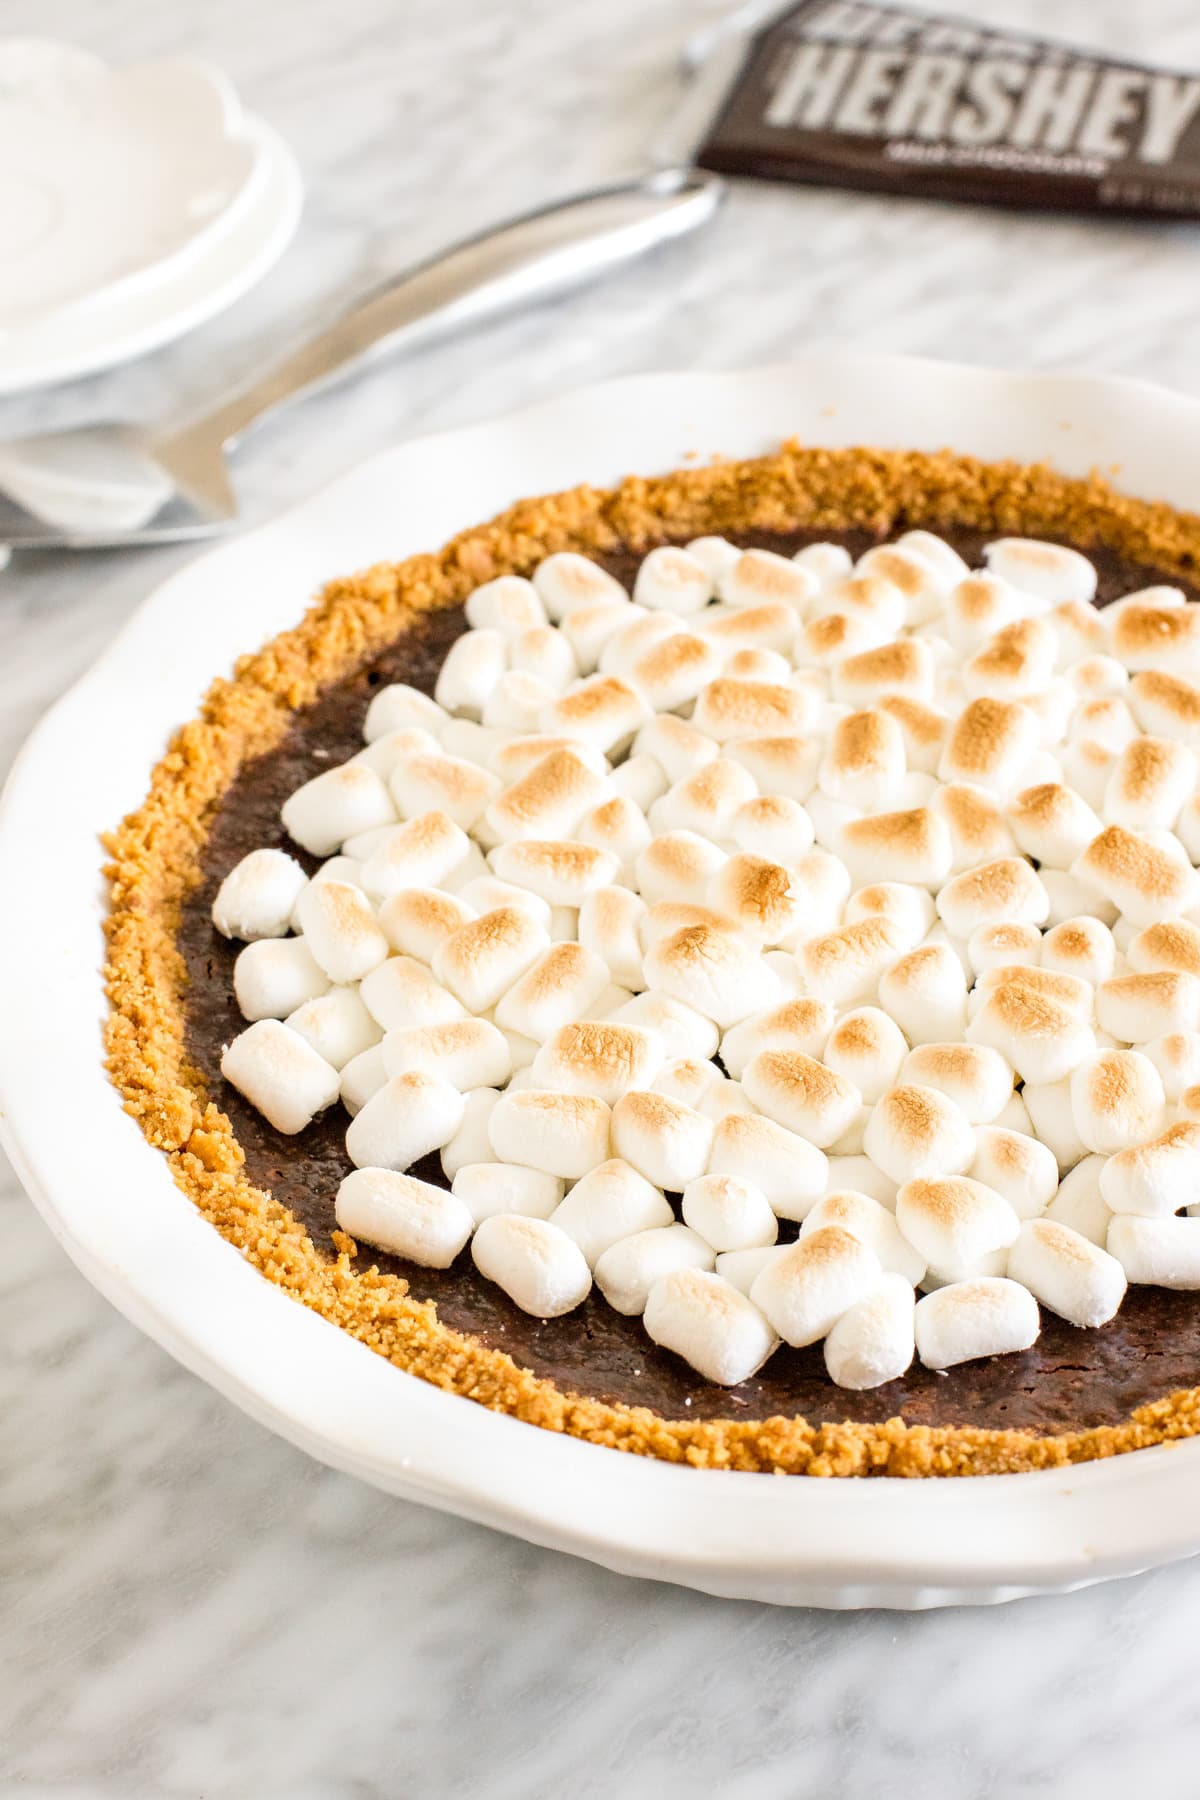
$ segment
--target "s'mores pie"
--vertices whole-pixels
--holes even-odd
[[[1200,558],[1197,522],[1057,476],[925,454],[789,449],[775,457],[530,502],[437,555],[335,585],[295,633],[239,666],[159,770],[148,806],[114,835],[110,1061],[124,1097],[187,1191],[253,1267],[402,1367],[516,1417],[624,1450],[741,1469],[910,1475],[1052,1466],[1193,1432],[1200,1378],[1200,797],[1200,602],[1183,580]]]

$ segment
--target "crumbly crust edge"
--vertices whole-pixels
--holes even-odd
[[[587,487],[521,501],[498,518],[460,534],[441,550],[328,583],[297,626],[239,661],[232,676],[212,683],[198,716],[180,729],[153,773],[145,802],[109,835],[106,1068],[149,1143],[164,1153],[176,1184],[241,1255],[277,1286],[410,1374],[526,1423],[618,1450],[699,1467],[816,1476],[961,1476],[1029,1471],[1089,1461],[1200,1433],[1200,1388],[1181,1390],[1136,1410],[1120,1424],[1059,1434],[882,1424],[811,1425],[801,1417],[678,1419],[567,1393],[493,1349],[441,1323],[432,1303],[415,1301],[402,1277],[353,1266],[358,1246],[335,1232],[336,1260],[321,1254],[293,1214],[248,1179],[231,1122],[205,1095],[203,1077],[187,1061],[184,1039],[184,963],[175,942],[184,900],[199,878],[199,859],[212,815],[241,766],[282,739],[293,713],[387,647],[423,612],[459,603],[474,586],[501,573],[527,573],[549,553],[570,548],[588,555],[710,533],[866,527],[884,535],[902,519],[936,530],[959,528],[1062,537],[1081,546],[1100,543],[1163,570],[1193,576],[1200,565],[1200,517],[1117,494],[1099,472],[1084,480],[1064,477],[1046,465],[988,464],[946,451],[825,450],[787,443],[774,455],[625,480],[611,491]]]

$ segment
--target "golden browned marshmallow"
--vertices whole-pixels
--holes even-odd
[[[919,625],[932,617],[938,609],[947,586],[966,574],[966,566],[948,546],[927,532],[907,533],[895,543],[872,547],[858,561],[855,573],[883,577],[900,590],[905,599],[905,621],[910,627]]]
[[[973,1274],[987,1256],[1012,1244],[1020,1231],[1019,1217],[1003,1196],[979,1181],[963,1176],[943,1178],[919,1178],[906,1181],[897,1194],[896,1221],[904,1236],[926,1260],[929,1266],[953,1278]]]
[[[552,906],[579,907],[590,892],[612,883],[619,869],[617,857],[608,851],[573,840],[523,840],[500,845],[489,854],[491,866],[500,879],[529,889]]]
[[[717,743],[690,723],[672,714],[660,714],[645,724],[638,733],[634,745],[634,754],[650,754],[661,767],[670,785],[690,776],[719,755]]]
[[[609,851],[619,859],[621,881],[632,881],[634,873],[634,859],[651,842],[652,834],[643,812],[633,801],[617,793],[585,813],[574,829],[579,841]]]
[[[719,757],[673,785],[650,809],[649,822],[655,832],[692,831],[710,838],[724,838],[731,818],[739,806],[754,796],[757,790],[753,775],[739,763],[729,758]]]
[[[1129,691],[1129,702],[1136,721],[1144,731],[1183,742],[1194,750],[1200,749],[1200,686],[1173,673],[1158,669],[1147,669],[1133,676]]]
[[[764,549],[747,549],[718,579],[718,589],[721,599],[731,604],[749,606],[771,601],[782,601],[801,614],[818,589],[818,582],[812,572],[788,558]]]
[[[526,911],[516,907],[499,907],[466,924],[439,945],[433,958],[433,971],[438,980],[475,1016],[487,1012],[549,946],[549,933]]]
[[[864,1148],[873,1163],[898,1184],[918,1178],[941,1178],[962,1174],[970,1165],[976,1150],[974,1131],[962,1110],[943,1093],[920,1085],[905,1084],[892,1088],[877,1102],[865,1131]]]
[[[604,781],[569,748],[550,752],[488,806],[485,822],[494,839],[502,843],[524,838],[568,838],[583,814],[602,800],[607,790]]]
[[[836,723],[828,741],[819,776],[820,788],[835,800],[868,811],[883,809],[905,774],[904,740],[900,727],[890,715],[881,711],[866,710],[850,713]]]
[[[807,991],[836,1005],[848,1004],[871,997],[876,991],[880,977],[908,948],[907,934],[890,919],[877,915],[870,915],[853,923],[809,939],[797,952]]]
[[[1196,901],[1197,891],[1196,875],[1181,853],[1178,858],[1160,845],[1117,824],[1108,825],[1073,863],[1070,872],[1088,888],[1106,898],[1134,924],[1142,926],[1189,911]]]
[[[1059,666],[1065,668],[1092,654],[1107,654],[1109,647],[1108,623],[1104,614],[1087,601],[1066,601],[1053,608],[1047,616],[1056,629],[1059,641]]]
[[[538,1051],[531,1068],[534,1087],[566,1093],[596,1095],[610,1105],[634,1088],[649,1088],[665,1059],[665,1046],[659,1034],[647,1028],[611,1021],[580,1021],[567,1023],[555,1030]]]
[[[1042,936],[1033,925],[1000,921],[978,925],[968,938],[968,958],[976,974],[996,967],[1017,964],[1037,965],[1040,960]]]
[[[803,733],[813,720],[816,708],[815,697],[796,689],[776,684],[719,679],[702,689],[696,703],[692,721],[696,728],[722,743],[739,738],[775,735],[793,735]]]
[[[1093,564],[1080,553],[1068,547],[1032,538],[1009,537],[996,540],[984,547],[989,569],[1025,593],[1055,605],[1072,600],[1088,602],[1096,592],[1097,574]]]
[[[1089,1020],[1092,1013],[1094,997],[1088,982],[1074,974],[1022,963],[994,966],[980,973],[975,990],[980,999],[1000,988],[1014,986],[1021,986],[1064,1007],[1082,1020]]]
[[[1136,972],[1152,972],[1158,970],[1172,970],[1200,976],[1200,927],[1188,920],[1174,919],[1151,924],[1135,936],[1130,942],[1126,953],[1130,968]]]
[[[598,774],[606,773],[609,765],[603,754],[566,736],[543,733],[530,733],[513,736],[498,744],[491,753],[490,764],[503,783],[511,784],[520,780],[553,752],[568,751],[578,760]]]
[[[944,1094],[958,1105],[972,1125],[989,1124],[1002,1112],[1013,1092],[1013,1071],[1001,1055],[987,1046],[957,1042],[921,1044],[908,1053],[897,1076],[901,1083],[931,1088]]]
[[[1139,1045],[1163,1034],[1200,1029],[1200,979],[1188,973],[1172,970],[1159,970],[1114,977],[1100,986],[1095,997],[1097,1017],[1100,1027],[1121,1043]]]
[[[881,642],[898,635],[905,624],[905,603],[903,591],[882,573],[876,570],[857,574],[826,588],[819,603],[822,612],[839,612],[867,619],[879,629]]]
[[[701,562],[680,547],[667,545],[651,550],[640,565],[634,587],[633,602],[655,610],[665,610],[674,614],[691,615],[701,611],[712,597],[713,585],[710,574]]]
[[[1121,607],[1112,625],[1112,654],[1133,672],[1166,667],[1188,678],[1200,672],[1200,607],[1130,602]]]
[[[852,894],[846,904],[844,922],[850,924],[871,916],[883,917],[898,927],[907,940],[906,949],[911,949],[921,942],[934,922],[935,910],[928,891],[907,884],[891,882],[876,882],[860,888]]]
[[[900,727],[904,740],[907,766],[910,770],[928,774],[935,774],[945,745],[951,722],[947,715],[926,702],[902,695],[886,695],[878,703],[878,709],[894,719]]]
[[[1071,1106],[1076,1132],[1089,1151],[1110,1154],[1148,1140],[1162,1130],[1166,1122],[1166,1101],[1162,1080],[1152,1061],[1136,1051],[1102,1050],[1077,1067],[1070,1077]]]
[[[736,853],[717,871],[707,892],[711,904],[762,945],[778,944],[801,923],[803,910],[803,891],[793,887],[789,871],[779,864],[745,853]]]
[[[801,1052],[782,1050],[761,1050],[745,1067],[742,1086],[754,1106],[769,1118],[822,1150],[839,1140],[861,1106],[861,1094],[853,1083]]]
[[[1024,1082],[1040,1085],[1057,1082],[1070,1074],[1096,1046],[1092,1026],[1069,1007],[1020,977],[999,980],[985,992],[985,997],[966,1029],[967,1040],[996,1049],[1008,1062]],[[1042,976],[1043,970],[1020,971],[1020,975]],[[990,971],[991,975],[1000,976],[1002,971]]]
[[[827,1038],[821,1058],[828,1067],[857,1087],[866,1105],[873,1105],[895,1084],[908,1049],[907,1041],[891,1017],[876,1007],[867,1006],[844,1014]]]
[[[1068,974],[1094,986],[1112,976],[1116,952],[1112,931],[1101,921],[1088,914],[1064,921],[1047,932],[1042,941],[1041,965],[1048,971]]]
[[[741,851],[789,866],[813,846],[813,828],[811,820],[800,801],[778,794],[760,794],[745,802],[735,811],[728,825],[729,838]]]
[[[946,943],[925,944],[898,959],[881,979],[879,988],[880,1002],[900,1026],[911,1043],[942,1041],[960,1036],[965,1022],[967,1006],[966,978],[958,954]]]
[[[954,724],[937,770],[943,782],[963,781],[979,785],[1005,798],[1014,789],[1023,769],[1038,747],[1038,722],[1032,713],[1018,702],[992,697],[972,698]]]
[[[1106,784],[1103,809],[1105,819],[1135,830],[1172,829],[1196,784],[1196,758],[1186,745],[1172,738],[1141,736],[1132,740],[1120,753]]]
[[[1138,736],[1137,724],[1126,700],[1121,695],[1110,695],[1103,698],[1080,702],[1072,712],[1069,724],[1068,737],[1070,742],[1095,741],[1105,745],[1116,754]]]
[[[379,922],[392,950],[417,959],[428,964],[443,941],[474,917],[471,907],[457,896],[434,888],[410,887],[393,894],[379,909]]]
[[[796,634],[796,612],[786,602],[774,601],[746,607],[716,607],[703,614],[696,622],[696,630],[723,652],[760,649],[784,651],[790,647]]]
[[[931,798],[930,805],[945,821],[949,829],[952,848],[952,869],[955,873],[973,868],[980,862],[989,862],[1014,854],[1017,846],[997,801],[985,790],[966,782],[952,782],[939,787]]]
[[[1101,820],[1075,789],[1059,783],[1044,783],[1022,789],[1009,804],[1006,815],[1017,844],[1024,854],[1053,869],[1068,869],[1102,828]]]
[[[1092,654],[1067,667],[1066,679],[1079,698],[1087,700],[1124,693],[1130,686],[1128,671],[1115,659],[1105,654]]]
[[[924,640],[910,637],[896,640],[845,658],[833,670],[834,698],[852,706],[872,707],[888,695],[900,695],[924,701],[932,700],[935,669],[932,651]]]
[[[829,1002],[810,996],[799,996],[779,1006],[745,1019],[724,1033],[720,1047],[721,1060],[730,1076],[739,1081],[749,1061],[763,1049],[794,1049],[814,1058],[820,1057],[835,1020],[835,1010]]]
[[[726,919],[715,923],[700,923],[687,926],[647,946],[644,960],[645,974],[651,987],[676,999],[726,1027],[771,1003],[779,992],[773,974],[762,958],[758,945]]]
[[[1029,863],[1020,858],[1010,857],[984,864],[955,876],[942,887],[937,896],[937,910],[951,935],[965,940],[981,924],[1004,922],[1041,925],[1051,910],[1045,887]]]
[[[539,722],[540,731],[571,737],[606,753],[633,735],[649,716],[650,709],[641,694],[625,680],[616,675],[597,675],[585,678],[545,708]]]
[[[989,638],[963,666],[962,677],[965,692],[971,697],[991,697],[1016,700],[1039,693],[1053,676],[1057,641],[1052,626],[1042,618],[1028,617],[1012,621]]]
[[[578,942],[566,941],[553,944],[501,998],[494,1013],[497,1026],[541,1043],[563,1024],[588,1016],[589,1010],[610,985],[609,969],[599,956]]]
[[[950,833],[945,821],[930,808],[923,807],[897,812],[882,813],[848,820],[841,830],[839,848],[852,880],[858,883],[873,879],[908,883],[929,888],[940,887],[949,873],[952,855]]]
[[[763,794],[803,801],[808,798],[816,782],[821,756],[820,742],[814,738],[796,735],[744,737],[728,746],[728,756],[748,771]]]
[[[979,572],[968,576],[957,584],[947,596],[945,611],[945,627],[948,638],[963,653],[979,649],[1000,630],[1022,616],[1026,605],[1020,593],[1008,583],[989,573]]]
[[[690,831],[662,833],[650,843],[637,859],[636,871],[639,890],[649,905],[668,900],[702,904],[713,876],[725,860],[725,853],[706,839]]]
[[[794,653],[797,667],[818,670],[833,670],[848,658],[875,648],[879,641],[879,631],[872,621],[862,615],[845,612],[828,612],[807,622],[797,636]]]
[[[697,925],[710,925],[719,930],[726,930],[730,923],[727,917],[714,907],[689,902],[669,901],[658,901],[645,910],[641,932],[643,952],[650,946],[683,929]]]
[[[707,638],[691,632],[678,632],[660,640],[634,662],[630,671],[631,679],[656,711],[672,711],[694,700],[701,688],[720,675],[723,660],[720,650]]]

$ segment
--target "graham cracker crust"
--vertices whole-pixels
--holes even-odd
[[[811,1425],[800,1417],[677,1419],[568,1393],[439,1320],[434,1304],[415,1300],[402,1276],[351,1266],[358,1246],[335,1232],[336,1260],[321,1254],[291,1212],[244,1176],[243,1154],[228,1118],[210,1100],[184,1049],[184,963],[175,942],[184,898],[197,883],[199,857],[214,810],[242,765],[280,742],[294,713],[395,641],[420,614],[461,603],[473,587],[502,573],[526,574],[550,553],[567,549],[596,555],[709,533],[866,528],[882,536],[904,524],[1062,538],[1082,547],[1100,544],[1168,572],[1193,576],[1200,565],[1200,517],[1117,494],[1101,475],[1070,479],[1043,465],[989,464],[950,453],[812,449],[790,443],[772,455],[521,501],[494,520],[457,535],[444,549],[328,583],[299,625],[239,662],[232,677],[213,682],[198,716],[180,729],[155,771],[144,803],[104,840],[109,853],[107,1069],[148,1142],[165,1155],[175,1181],[215,1228],[270,1281],[410,1374],[527,1423],[622,1451],[700,1467],[815,1476],[966,1476],[1047,1469],[1114,1455],[1200,1433],[1200,1387],[1178,1391],[1133,1411],[1123,1423],[1057,1434],[904,1423]]]

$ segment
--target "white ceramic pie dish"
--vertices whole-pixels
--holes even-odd
[[[523,495],[674,467],[690,455],[759,453],[792,434],[810,442],[938,448],[1053,462],[1070,474],[1112,468],[1128,492],[1200,507],[1200,404],[1136,383],[1081,376],[1017,376],[923,361],[836,353],[753,373],[644,376],[593,387],[497,421],[409,444],[380,455],[272,523],[200,558],[153,594],[98,664],[46,717],[22,752],[0,805],[0,867],[27,866],[34,845],[39,882],[0,884],[0,1017],[22,1019],[21,1045],[0,1040],[0,1133],[29,1192],[78,1266],[129,1318],[249,1412],[319,1458],[389,1490],[626,1572],[783,1604],[915,1607],[1000,1600],[1128,1574],[1200,1550],[1200,1441],[1158,1448],[1064,1471],[955,1481],[815,1481],[691,1470],[620,1454],[527,1427],[403,1374],[262,1279],[193,1209],[121,1107],[101,1068],[103,860],[97,834],[139,803],[168,736],[238,655],[294,621],[324,578],[431,547]],[[191,617],[205,621],[201,644],[181,626]],[[103,754],[79,759],[79,743],[103,746]],[[70,1095],[71,1129],[63,1130],[62,1094]]]

